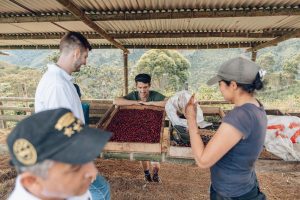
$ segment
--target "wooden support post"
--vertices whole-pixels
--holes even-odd
[[[124,92],[126,96],[128,93],[128,52],[123,51],[125,52],[123,52],[124,62]]]
[[[251,58],[251,60],[255,62],[256,61],[257,51],[252,51]]]
[[[6,128],[6,122],[4,120],[0,120],[0,129]],[[0,110],[0,115],[4,115],[4,111],[2,110]],[[2,102],[0,102],[0,106],[4,105],[2,103]]]

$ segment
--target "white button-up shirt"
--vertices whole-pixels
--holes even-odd
[[[76,89],[73,84],[73,77],[64,70],[59,67],[55,64],[48,64],[48,69],[40,81],[37,88],[35,96],[35,112],[38,112],[51,109],[60,108],[67,108],[71,110],[76,117],[80,119],[83,123],[85,122],[84,117],[83,111],[80,99],[77,93]]]
[[[24,188],[20,181],[21,177],[19,175],[16,180],[16,185],[13,191],[8,199],[9,200],[41,200],[30,193]],[[72,197],[65,199],[68,200],[92,200],[91,194],[88,190],[86,193],[81,196]]]

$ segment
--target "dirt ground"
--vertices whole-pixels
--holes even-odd
[[[208,190],[210,182],[209,171],[200,169],[192,164],[180,164],[162,163],[160,173],[162,180],[162,184],[152,183],[144,183],[142,169],[138,161],[118,160],[109,160],[97,159],[95,162],[100,174],[107,178],[110,184],[112,199],[121,200],[127,200],[141,199],[149,200],[155,199],[159,200],[172,199],[197,199],[204,200],[209,199]],[[282,165],[282,161],[269,161],[259,160],[257,164],[257,172],[262,191],[266,194],[268,199],[275,200],[300,200],[300,163],[289,163]],[[1,169],[0,170],[0,199],[6,199],[13,188],[16,175],[15,170],[8,165],[8,156],[2,154],[0,160]]]
[[[137,199],[150,200],[154,199],[159,200],[196,199],[205,200],[209,199],[208,189],[210,182],[210,175],[209,170],[204,170],[199,168],[193,164],[184,164],[162,163],[160,173],[162,180],[162,184],[152,183],[146,183],[143,179],[143,173],[141,165],[138,161],[119,160],[109,160],[97,159],[95,162],[100,174],[104,176],[109,181],[111,188],[111,196],[113,200],[133,200]],[[269,200],[300,200],[300,162],[284,162],[268,152],[264,151],[256,165],[256,169],[261,189],[266,195]],[[0,200],[6,199],[13,188],[16,175],[15,171],[8,163],[9,159],[6,148],[5,139],[10,130],[0,130]]]

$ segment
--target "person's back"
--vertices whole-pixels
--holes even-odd
[[[266,199],[265,195],[260,191],[255,171],[254,164],[263,148],[267,124],[266,114],[262,105],[254,96],[254,92],[263,88],[263,77],[265,72],[254,62],[241,57],[237,57],[229,60],[221,65],[216,75],[207,82],[208,85],[219,84],[220,91],[225,100],[233,103],[235,107],[223,118],[222,123],[208,144],[204,146],[203,142],[199,136],[199,131],[196,122],[196,105],[194,96],[192,96],[186,108],[186,117],[188,121],[188,125],[192,150],[198,166],[202,168],[210,168],[211,172],[210,200],[231,200],[235,199],[262,200]]]
[[[230,124],[240,130],[244,135],[244,139],[241,140],[220,159],[216,164],[211,167],[211,171],[212,187],[222,195],[225,196],[231,197],[243,195],[243,191],[249,191],[256,185],[256,176],[254,168],[254,164],[262,150],[266,133],[267,119],[265,111],[263,107],[258,107],[252,104],[245,104],[239,107],[236,107],[224,117],[223,122]]]

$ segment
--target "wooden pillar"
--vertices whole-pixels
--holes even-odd
[[[251,60],[255,62],[256,61],[257,51],[252,51],[251,58]]]
[[[5,120],[0,120],[0,129],[7,128],[7,125]],[[2,110],[0,110],[0,115],[4,115],[4,111]],[[3,105],[1,101],[0,104],[1,107]]]
[[[124,64],[124,92],[126,96],[128,93],[128,52],[123,51],[125,52],[123,52]]]

